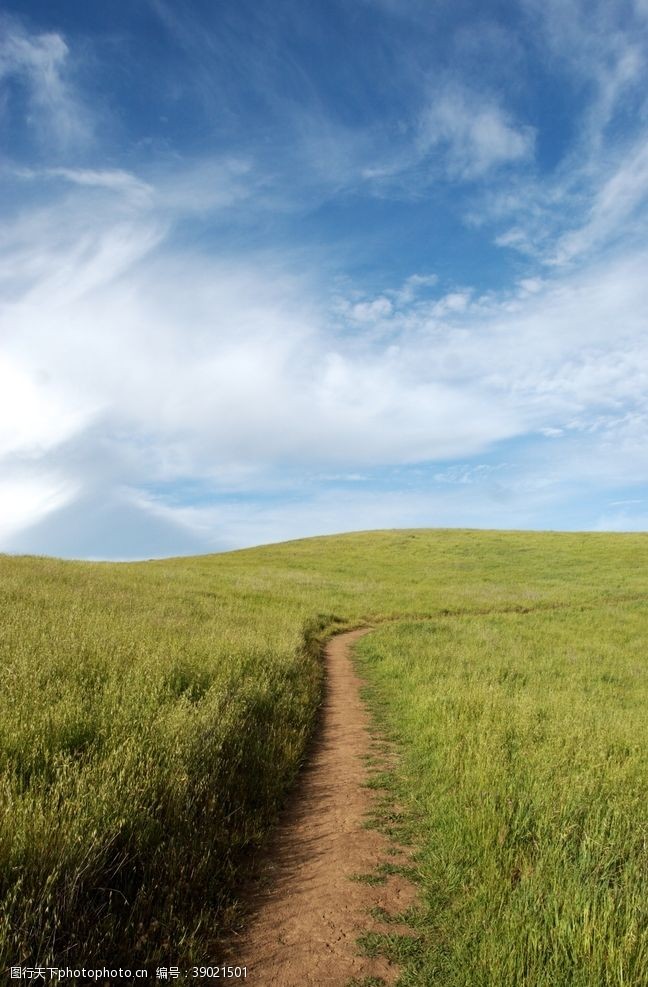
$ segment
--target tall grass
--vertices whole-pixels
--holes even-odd
[[[261,842],[302,759],[320,697],[319,641],[331,630],[363,621],[401,615],[473,614],[467,625],[485,612],[593,606],[600,598],[613,608],[648,589],[648,539],[641,536],[540,535],[507,533],[397,531],[307,540],[226,555],[123,565],[68,563],[45,559],[0,557],[0,965],[70,960],[140,962],[214,958],[214,943],[251,850]],[[607,640],[608,622],[600,625],[600,639]],[[547,612],[548,628],[560,611]]]
[[[381,629],[362,642],[363,664],[373,685],[373,699],[404,748],[404,768],[399,783],[406,804],[415,812],[423,908],[417,919],[424,947],[404,979],[405,984],[483,987],[514,985],[588,987],[637,987],[648,982],[648,665],[645,652],[648,602],[591,608],[405,623]]]
[[[235,874],[244,850],[259,843],[299,762],[318,701],[321,675],[311,625],[296,613],[275,612],[238,600],[218,601],[218,594],[153,577],[149,584],[137,573],[35,563],[21,568],[3,616],[0,717],[0,776],[3,782],[0,821],[0,933],[4,964],[38,959],[43,964],[70,955],[142,962],[165,951],[181,957],[208,931],[229,900]]]

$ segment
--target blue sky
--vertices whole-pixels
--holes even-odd
[[[92,558],[135,558],[218,550],[301,536],[375,527],[417,526],[634,530],[648,528],[648,0],[525,0],[485,3],[413,0],[145,0],[130,4],[4,0],[0,28],[0,550]]]

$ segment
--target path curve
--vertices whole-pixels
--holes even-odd
[[[380,929],[366,914],[373,904],[396,914],[413,902],[413,888],[400,877],[390,877],[385,885],[373,886],[349,879],[372,871],[386,856],[389,841],[377,831],[363,826],[371,809],[374,794],[362,784],[369,778],[365,756],[371,752],[370,720],[360,698],[360,682],[350,658],[350,649],[368,628],[334,636],[325,649],[326,687],[318,735],[309,761],[282,817],[269,850],[262,881],[269,889],[258,894],[250,927],[236,945],[236,955],[229,961],[248,966],[248,987],[346,987],[350,980],[381,976],[388,983],[393,981],[398,970],[383,957],[372,959],[358,955],[357,937],[371,928]]]

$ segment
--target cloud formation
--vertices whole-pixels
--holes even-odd
[[[4,17],[0,22],[2,33],[0,40],[0,82],[20,86],[24,91],[27,103],[26,121],[42,143],[53,144],[58,151],[85,142],[89,136],[89,119],[68,78],[69,48],[64,38],[57,31],[35,34],[27,32],[17,21]]]
[[[422,77],[412,97],[410,74],[398,79],[408,109],[357,122],[332,112],[323,95],[300,102],[274,91],[273,109],[283,141],[218,139],[189,154],[158,141],[116,154],[101,144],[83,93],[71,82],[72,41],[57,32],[31,32],[14,20],[0,50],[0,82],[25,85],[30,113],[50,115],[47,160],[25,150],[2,162],[10,197],[0,237],[0,548],[100,557],[143,556],[214,549],[326,531],[404,524],[595,527],[604,521],[631,526],[644,507],[609,507],[648,480],[645,434],[648,421],[647,265],[648,131],[640,120],[613,130],[646,70],[637,45],[602,6],[595,9],[596,24],[609,27],[598,42],[581,9],[529,3],[524,14],[542,26],[543,45],[572,78],[595,80],[561,160],[543,170],[543,128],[509,104],[494,82],[478,91],[472,78]],[[195,52],[201,32],[189,31],[181,44]],[[427,17],[422,5],[412,5],[406,24]],[[209,51],[204,50],[200,75],[209,70]]]
[[[534,130],[528,126],[516,126],[499,105],[476,94],[456,86],[445,88],[435,94],[421,117],[419,139],[422,152],[428,154],[438,148],[444,153],[446,173],[452,178],[473,179],[483,176],[492,170],[508,163],[521,161],[532,157],[534,146]]]

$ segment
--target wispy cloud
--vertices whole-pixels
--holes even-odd
[[[150,200],[152,189],[150,185],[123,169],[99,169],[59,167],[48,169],[43,173],[47,176],[58,177],[77,185],[114,191],[128,199],[135,200],[136,205],[146,205]]]
[[[523,0],[523,7],[533,18],[534,27],[567,78],[575,78],[591,87],[587,106],[579,118],[582,138],[595,148],[600,146],[605,130],[625,100],[635,91],[640,98],[646,99],[642,91],[646,59],[646,50],[641,38],[641,1],[633,8],[618,0],[595,0],[591,2],[579,0],[564,4],[558,0]]]
[[[648,136],[640,138],[637,146],[625,155],[609,178],[605,179],[595,192],[586,220],[580,228],[566,233],[559,239],[552,258],[552,263],[565,263],[586,252],[593,251],[622,237],[627,241],[632,237],[644,233],[648,200]]]
[[[428,106],[421,116],[418,142],[424,157],[438,150],[443,156],[445,169],[450,177],[468,179],[482,177],[497,167],[532,158],[534,146],[534,132],[531,127],[516,125],[509,116],[497,103],[457,86],[448,86],[433,95]]]
[[[27,120],[36,138],[43,142],[54,143],[60,150],[86,142],[91,133],[91,121],[69,78],[70,50],[64,38],[57,32],[30,34],[15,20],[4,16],[0,22],[3,35],[0,41],[0,83],[7,85],[16,83],[24,87],[29,108]]]
[[[552,264],[567,264],[584,254],[592,254],[611,247],[621,238],[641,238],[646,206],[646,150],[648,139],[645,122],[648,106],[645,83],[647,68],[646,49],[641,39],[645,30],[639,5],[632,11],[623,3],[562,3],[554,1],[525,0],[523,6],[567,90],[584,90],[588,96],[580,113],[573,113],[571,140],[558,166],[548,175],[519,176],[513,188],[496,194],[482,204],[484,216],[515,217],[514,223],[498,233],[495,242]]]
[[[13,20],[0,50],[0,74],[14,101],[24,87],[32,120],[50,151],[2,164],[9,202],[0,234],[0,468],[4,493],[3,546],[98,555],[102,529],[120,530],[110,551],[119,556],[232,545],[346,528],[399,524],[531,525],[561,517],[559,505],[583,503],[588,486],[606,500],[588,515],[592,523],[633,513],[628,505],[605,507],[617,491],[648,483],[647,247],[643,230],[648,208],[648,136],[639,82],[645,75],[644,57],[613,5],[595,5],[591,25],[584,6],[525,1],[520,11],[538,30],[515,48],[518,64],[531,44],[539,44],[577,89],[583,107],[559,161],[547,166],[538,114],[523,115],[524,101],[489,77],[481,87],[447,63],[435,74],[422,55],[396,79],[397,98],[379,113],[365,87],[352,107],[344,86],[356,63],[350,58],[331,103],[329,74],[318,88],[299,58],[283,78],[268,7],[247,44],[230,11],[218,37],[191,20],[179,34],[180,49],[201,68],[193,80],[204,96],[192,129],[217,137],[187,151],[181,146],[150,154],[138,140],[116,151],[97,135],[91,151],[74,152],[92,130],[81,93],[71,83],[72,42],[62,33],[30,33]],[[246,120],[245,105],[261,106],[243,137],[218,100],[228,101],[210,68],[230,44],[259,70],[231,100],[231,114]],[[170,4],[154,4],[170,33],[183,25]],[[426,18],[425,4],[412,4],[406,23]],[[303,99],[295,83],[308,76]]]
[[[17,222],[12,234],[19,243],[26,223],[42,254],[37,276],[21,296],[4,305],[2,329],[9,361],[6,422],[19,410],[22,432],[11,426],[6,453],[36,456],[49,477],[53,450],[64,467],[64,488],[86,491],[94,486],[96,462],[87,458],[87,435],[99,434],[115,463],[115,477],[142,493],[137,503],[144,510],[149,483],[203,477],[215,490],[235,484],[240,489],[263,490],[277,469],[313,469],[424,463],[478,454],[507,439],[548,429],[575,434],[583,421],[596,421],[600,442],[630,426],[616,423],[620,406],[641,416],[648,413],[643,382],[648,369],[643,313],[648,307],[643,253],[501,297],[445,290],[432,276],[416,275],[372,300],[349,303],[348,320],[389,318],[389,331],[379,344],[374,336],[331,336],[324,284],[315,303],[313,281],[297,274],[287,259],[216,258],[180,248],[151,230],[150,206],[134,206],[127,181],[121,193],[129,202],[130,223],[112,219],[115,184],[108,182],[104,207],[78,229],[62,244],[52,206],[40,228],[34,215]],[[59,219],[69,215],[69,198],[64,198]],[[5,248],[11,253],[11,233],[5,229]],[[608,332],[611,318],[623,331]]]

